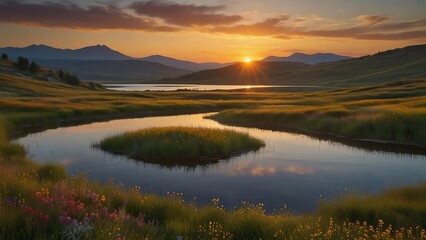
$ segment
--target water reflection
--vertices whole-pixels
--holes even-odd
[[[255,85],[251,86],[243,85],[211,85],[189,84],[105,84],[104,86],[108,89],[112,90],[125,91],[177,91],[181,90],[200,91],[223,90],[236,90],[241,89],[262,88],[306,88],[306,86],[297,86],[275,85]]]
[[[260,176],[271,176],[276,174],[277,172],[276,168],[273,166],[262,166],[256,165],[258,166],[252,166],[249,164],[242,164],[238,166],[231,170],[231,175],[241,175]]]
[[[288,167],[284,168],[284,172],[286,172],[298,175],[302,175],[313,174],[315,172],[314,168],[310,167],[306,167],[300,166],[290,165],[292,166],[286,166]]]
[[[183,192],[186,200],[192,200],[195,196],[199,205],[209,203],[212,198],[217,197],[221,199],[224,206],[230,208],[245,200],[254,203],[262,202],[269,212],[286,204],[296,213],[310,211],[316,208],[320,199],[332,199],[343,189],[355,189],[364,193],[373,193],[394,187],[425,182],[426,158],[413,152],[409,154],[370,150],[298,134],[247,128],[224,126],[214,121],[202,118],[206,114],[193,114],[180,116],[131,119],[120,120],[53,129],[29,135],[16,141],[25,145],[32,158],[40,162],[55,162],[65,165],[69,173],[73,174],[90,170],[89,178],[107,182],[110,177],[128,186],[140,186],[143,191],[163,195],[169,192]],[[170,167],[166,168],[156,164],[142,163],[123,157],[111,155],[91,148],[91,144],[105,137],[126,131],[156,126],[195,126],[225,128],[245,132],[266,142],[266,147],[255,153],[251,153],[216,163],[212,165],[189,168]]]

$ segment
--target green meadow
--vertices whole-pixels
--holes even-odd
[[[245,109],[238,108],[222,111],[210,118],[226,124],[266,128],[267,129],[291,129],[302,132],[312,132],[353,139],[408,144],[425,146],[426,140],[426,81],[404,81],[379,85],[380,86],[356,88],[348,90],[340,90],[321,92],[321,97],[316,93],[308,94],[312,97],[304,97],[304,101],[310,99],[311,103],[290,104],[283,106],[262,106]]]
[[[219,199],[213,199],[210,205],[199,207],[190,202],[185,202],[180,193],[171,193],[166,198],[142,193],[136,188],[115,183],[103,184],[90,181],[84,176],[68,176],[61,166],[38,164],[31,160],[22,146],[10,143],[14,136],[41,129],[83,121],[90,122],[104,119],[171,114],[220,111],[213,119],[232,125],[245,125],[266,128],[288,127],[357,139],[367,139],[417,145],[423,145],[426,141],[426,80],[402,81],[373,86],[305,92],[252,89],[237,91],[221,91],[203,92],[187,91],[165,92],[119,92],[100,89],[93,90],[88,88],[19,77],[0,73],[0,239],[175,239],[178,234],[190,239],[425,239],[426,213],[426,185],[414,186],[393,190],[374,196],[348,196],[334,202],[323,203],[317,212],[297,216],[289,215],[285,208],[273,214],[266,214],[262,204],[254,205],[244,203],[232,210],[224,210]],[[203,145],[218,144],[218,133],[195,129],[182,129],[177,139],[197,135],[201,150]],[[121,143],[134,140],[132,134],[138,139],[142,136],[152,141],[163,141],[163,134],[171,133],[162,129],[150,130],[126,134],[111,142]],[[190,154],[195,157],[202,156],[214,157],[219,153],[224,155],[253,148],[228,148],[215,151],[209,156],[202,151]],[[163,152],[166,146],[148,150],[149,154]],[[241,136],[230,133],[230,139],[235,137],[241,141]],[[263,144],[255,140],[255,145],[259,147]]]

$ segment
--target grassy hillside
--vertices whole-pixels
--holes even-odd
[[[105,90],[94,91],[83,87],[7,75],[3,73],[0,78],[0,239],[174,239],[181,234],[186,239],[231,239],[236,240],[281,239],[425,239],[426,189],[424,185],[399,189],[384,193],[378,196],[351,196],[333,203],[323,203],[318,212],[300,216],[291,216],[284,208],[272,215],[266,215],[263,206],[244,203],[229,212],[222,208],[219,199],[213,199],[211,205],[199,207],[183,201],[179,194],[171,194],[165,198],[141,193],[137,187],[130,187],[112,183],[104,184],[90,182],[82,176],[67,177],[62,167],[50,165],[39,165],[28,159],[22,146],[10,143],[9,138],[16,130],[25,126],[44,125],[71,118],[80,119],[102,115],[117,114],[123,117],[127,113],[160,113],[169,110],[190,109],[194,111],[221,108],[237,108],[244,109],[267,105],[279,113],[265,113],[257,119],[274,119],[291,105],[297,114],[300,109],[307,110],[298,116],[306,120],[324,112],[329,119],[339,120],[341,115],[351,111],[370,110],[366,116],[395,109],[401,109],[400,113],[410,119],[411,109],[424,114],[426,105],[426,81],[403,81],[378,86],[317,92],[271,92],[264,90],[197,92],[176,92],[124,93]],[[426,124],[416,125],[420,134]],[[285,117],[276,119],[280,123]],[[425,121],[422,114],[420,121]]]
[[[268,65],[262,62],[256,62],[249,65],[245,64],[237,64],[229,67],[207,71],[203,71],[183,76],[178,78],[162,80],[161,82],[174,83],[224,84],[244,84],[248,85],[261,84],[290,85],[303,85],[344,87],[372,85],[400,80],[411,80],[426,78],[426,45],[417,45],[399,49],[391,50],[375,54],[375,55],[329,63],[325,63],[309,66],[287,63],[282,63],[282,65]]]
[[[359,58],[331,63],[318,64],[299,72],[280,77],[273,80],[276,83],[309,84],[315,85],[352,86],[359,86],[379,84],[397,80],[420,79],[426,77],[426,45],[419,45],[378,53],[371,56],[367,56]]]
[[[310,66],[302,63],[284,62],[254,62],[252,63],[239,63],[223,68],[210,70],[206,70],[194,73],[173,79],[164,79],[158,82],[165,83],[185,83],[208,84],[231,84],[254,85],[270,84],[275,78],[302,70]]]
[[[78,88],[83,88],[93,90],[100,90],[104,89],[101,85],[90,82],[84,82],[80,81],[77,77],[65,72],[62,72],[62,78],[59,72],[39,65],[38,63],[36,64],[38,68],[37,72],[32,72],[28,69],[24,70],[20,70],[17,66],[15,61],[0,59],[0,74],[3,79],[7,79],[9,81],[3,81],[3,85],[4,89],[0,90],[4,92],[8,92],[13,95],[16,92],[12,90],[15,87],[20,85],[22,83],[18,79],[25,79],[30,80],[29,83],[37,83],[41,85],[48,86],[52,86],[56,84],[48,84],[51,83],[57,83],[62,84],[71,85]],[[67,86],[68,88],[71,86]]]

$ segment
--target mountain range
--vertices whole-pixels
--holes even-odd
[[[215,62],[199,63],[176,59],[159,55],[154,55],[146,57],[138,58],[128,56],[112,49],[107,46],[103,45],[90,46],[75,50],[54,48],[46,45],[32,45],[22,48],[12,47],[0,48],[0,52],[8,54],[12,58],[16,58],[19,56],[23,56],[32,60],[110,60],[118,61],[125,60],[139,60],[158,63],[167,66],[192,72],[223,67],[232,64],[230,63],[217,63]]]
[[[218,69],[201,71],[176,78],[166,79],[161,80],[162,83],[180,83],[203,84],[239,84],[252,85],[263,84],[286,85],[303,85],[326,86],[358,86],[383,83],[397,80],[426,79],[426,45],[416,45],[377,53],[377,54],[334,62],[330,62],[313,65],[309,65],[301,63],[283,62],[274,62],[262,61],[250,63],[241,63]]]
[[[323,53],[309,54],[299,53],[295,53],[287,57],[283,57],[271,56],[265,58],[261,61],[270,62],[299,62],[311,65],[314,65],[319,63],[330,62],[342,61],[343,60],[351,59],[353,57],[337,55],[332,53]]]
[[[89,81],[110,82],[142,83],[148,81],[154,81],[165,78],[172,78],[198,71],[217,69],[229,66],[236,63],[223,63],[211,62],[199,63],[177,59],[165,56],[156,55],[140,58],[131,57],[114,50],[104,45],[89,46],[79,49],[61,49],[43,45],[29,45],[31,46],[21,48],[13,47],[0,48],[0,53],[7,53],[11,59],[19,56],[23,56],[55,70],[61,69],[77,75],[83,80]],[[331,54],[319,54],[309,55],[300,53],[296,53],[289,57],[268,57],[263,60],[276,62],[289,61],[310,64],[327,61],[334,61],[347,58],[348,57]]]
[[[127,56],[104,45],[89,46],[79,49],[74,50],[70,49],[64,49],[54,48],[49,46],[43,45],[32,45],[23,48],[13,47],[0,48],[0,52],[8,54],[10,58],[15,58],[19,56],[23,56],[29,59],[36,60],[52,60],[56,59],[79,60],[130,60],[134,58]]]

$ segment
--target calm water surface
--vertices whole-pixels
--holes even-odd
[[[272,88],[281,87],[279,88],[310,87],[308,86],[296,86],[274,85],[251,85],[253,86],[245,85],[209,85],[187,84],[103,84],[106,88],[111,90],[128,91],[165,91],[188,90],[197,90],[201,91],[218,90],[234,90],[239,89],[262,88]]]
[[[117,120],[48,130],[43,132],[29,135],[15,141],[25,145],[32,158],[41,163],[53,162],[65,165],[69,173],[73,174],[83,171],[90,171],[90,178],[106,182],[110,177],[128,186],[140,186],[143,192],[165,195],[169,192],[182,192],[187,200],[193,200],[201,205],[209,202],[214,197],[220,198],[223,205],[229,209],[243,201],[248,201],[252,203],[264,203],[266,208],[270,213],[286,204],[293,213],[300,213],[315,210],[321,199],[333,199],[348,192],[375,193],[394,187],[421,183],[426,181],[426,156],[380,152],[371,152],[333,142],[321,141],[302,135],[254,129],[224,126],[212,120],[203,119],[204,114],[176,116]],[[124,157],[116,156],[91,148],[91,144],[107,136],[121,132],[155,126],[199,126],[232,129],[248,133],[265,141],[267,146],[258,152],[221,161],[217,164],[192,169],[184,168],[167,168],[157,165],[141,163]]]

